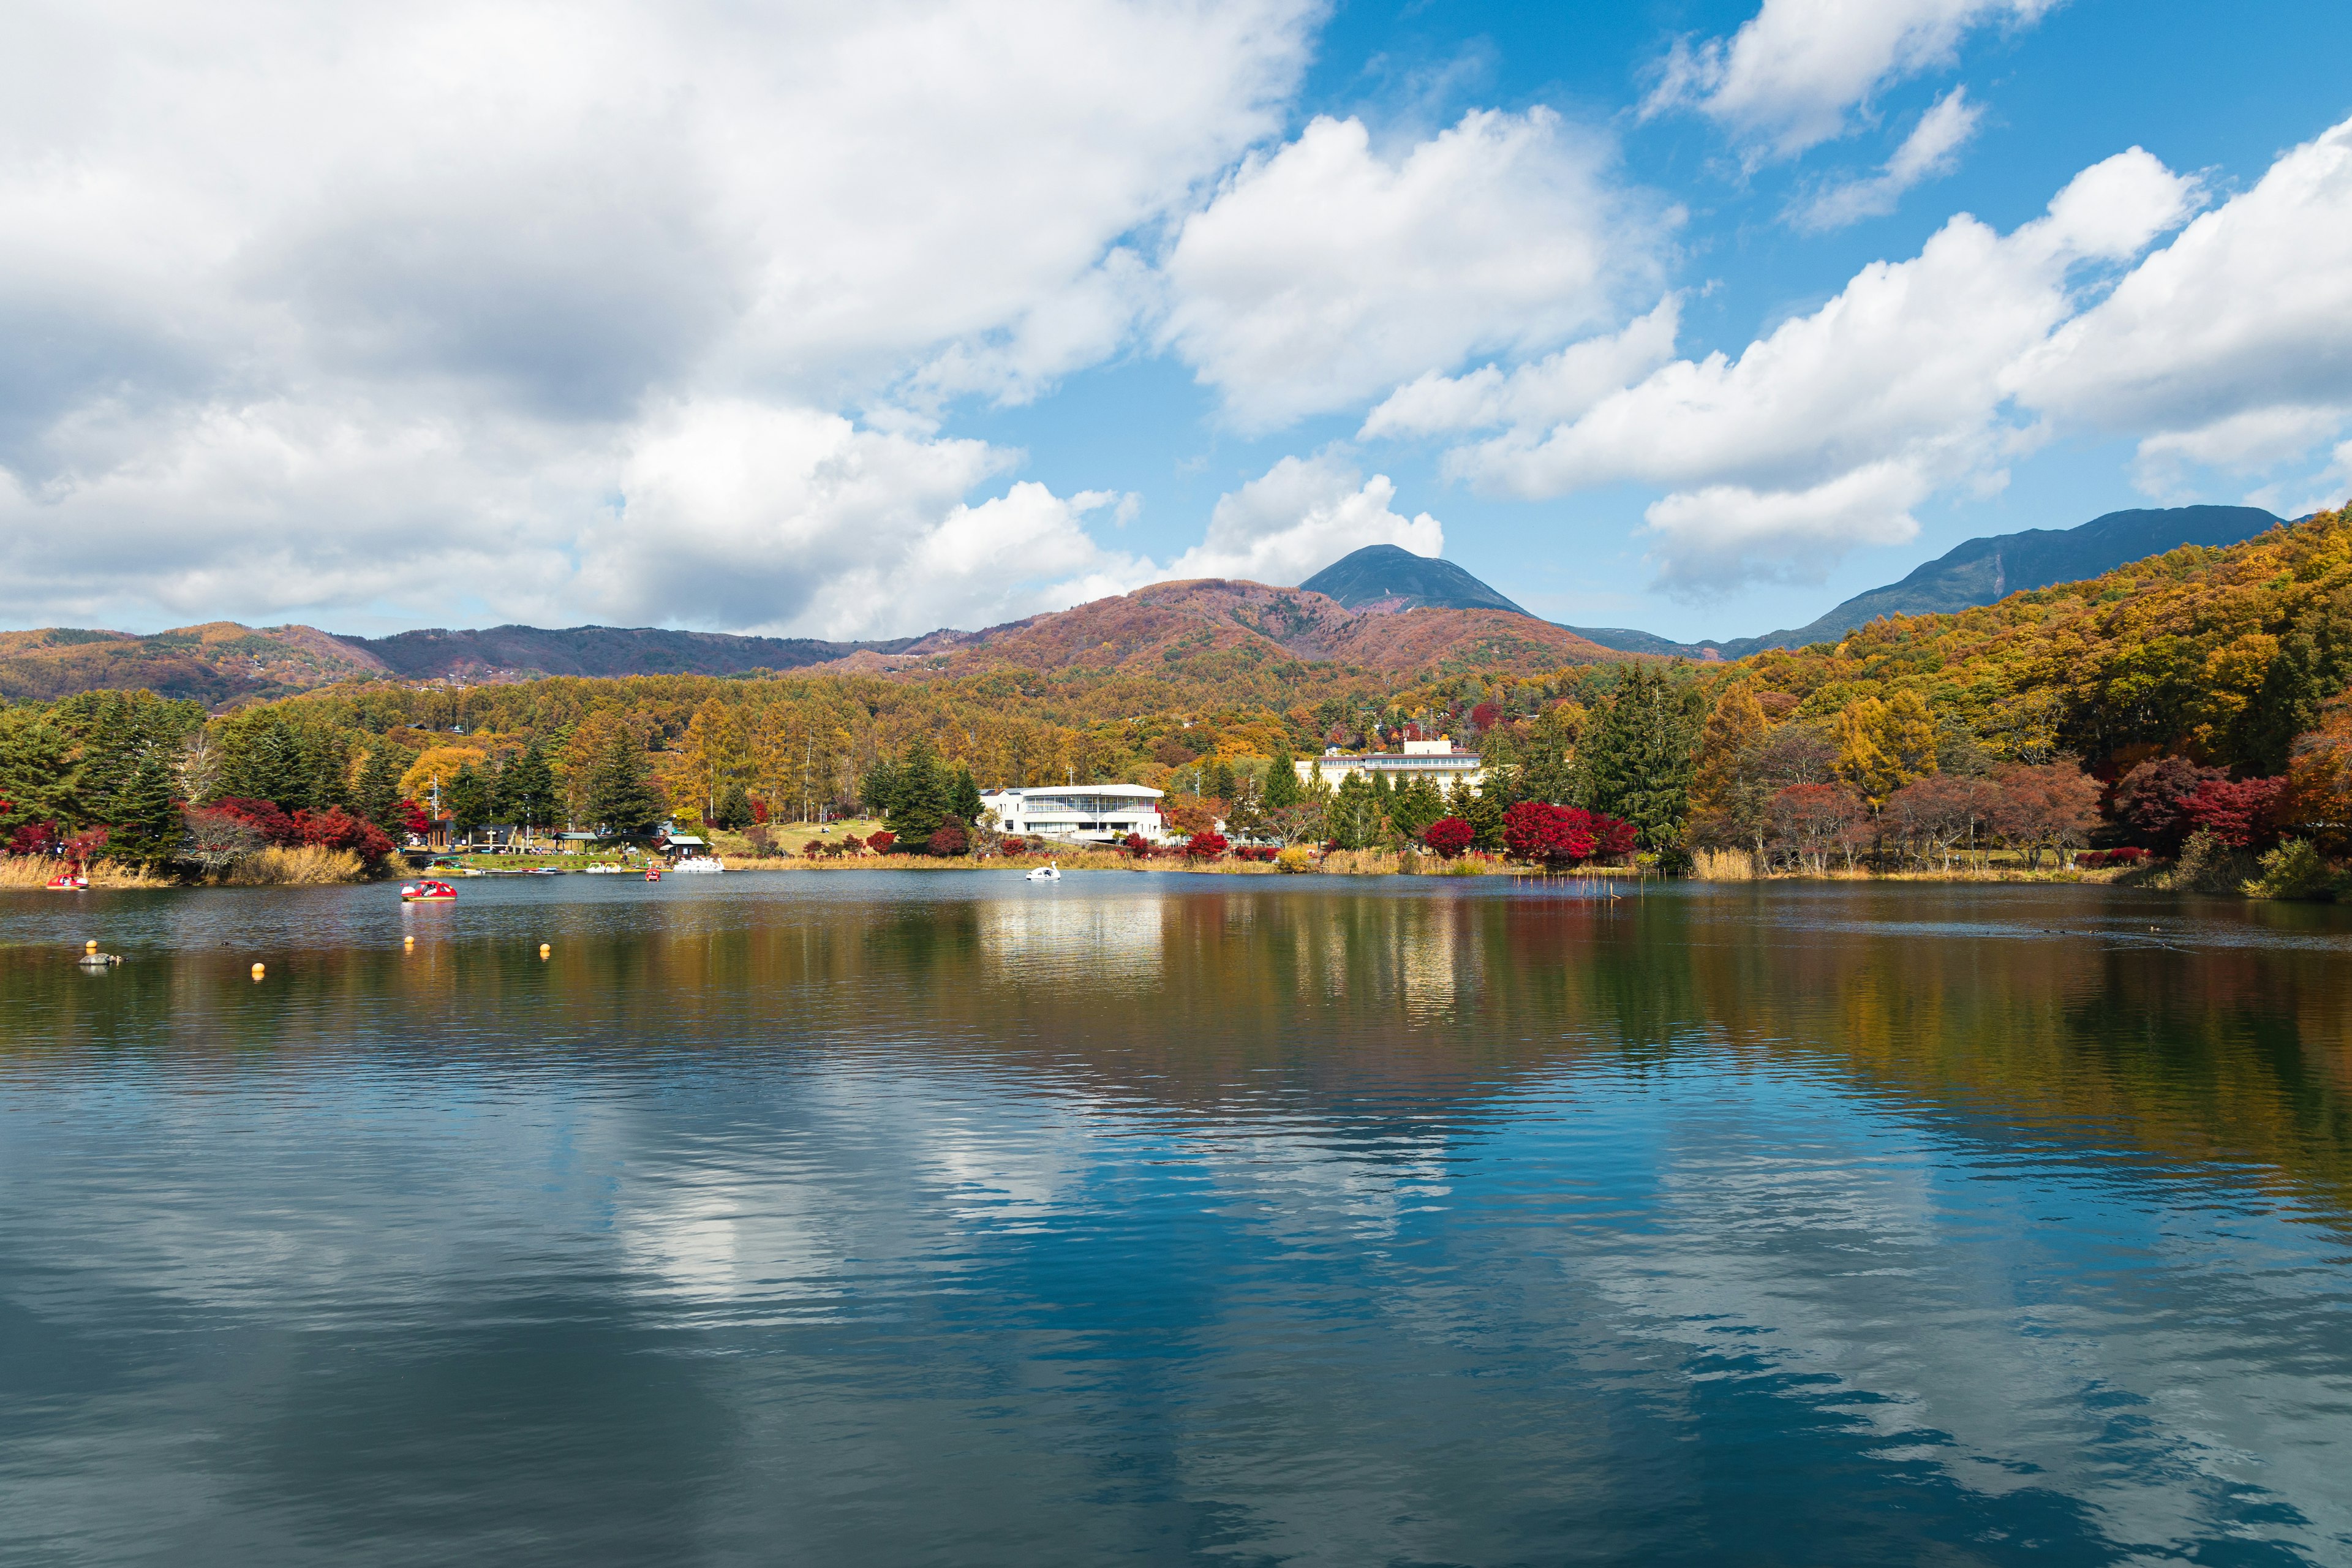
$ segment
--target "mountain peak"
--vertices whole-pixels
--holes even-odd
[[[1392,544],[1376,544],[1354,551],[1298,585],[1302,590],[1322,594],[1349,609],[1375,613],[1420,607],[1503,610],[1527,616],[1528,612],[1462,568],[1443,559],[1423,557]]]

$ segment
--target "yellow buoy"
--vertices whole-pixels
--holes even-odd
[[[539,949],[540,955],[543,960],[550,957],[551,951],[551,944],[542,942]]]
[[[98,942],[94,939],[86,941],[85,952],[97,952],[99,946]]]
[[[257,962],[251,967],[251,976],[257,982],[262,980],[265,974],[265,965],[261,963]]]
[[[408,935],[404,938],[404,948],[413,948],[415,942],[414,935]]]

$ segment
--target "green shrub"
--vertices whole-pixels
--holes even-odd
[[[2244,882],[2242,889],[2248,897],[2291,900],[2326,900],[2335,898],[2335,873],[2310,841],[2293,838],[2260,858],[2260,875]]]

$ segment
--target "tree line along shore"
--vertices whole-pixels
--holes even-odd
[[[81,863],[97,881],[287,881],[362,876],[385,868],[434,799],[456,823],[578,824],[624,839],[667,821],[712,836],[744,864],[884,863],[982,863],[1038,848],[1000,833],[978,804],[982,785],[1122,781],[1162,789],[1174,845],[1093,850],[1113,863],[1272,868],[1274,855],[1313,868],[1579,870],[1613,866],[1700,877],[2093,877],[2300,898],[2334,895],[2352,838],[2352,522],[2338,510],[2225,549],[2187,547],[2103,574],[1952,615],[1884,618],[1832,642],[1716,665],[1640,658],[1529,675],[1463,658],[1404,681],[1349,666],[1207,658],[1151,679],[1086,664],[866,676],[554,678],[467,688],[362,681],[215,714],[138,690],[0,706],[0,886]],[[1482,756],[1479,789],[1300,777],[1297,761],[1444,734]],[[882,825],[864,835],[802,833],[791,825],[862,815]]]

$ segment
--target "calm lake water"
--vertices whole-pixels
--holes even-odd
[[[826,874],[465,882],[457,906],[402,910],[392,889],[0,896],[0,1556],[14,1563],[2031,1563],[2352,1562],[2352,913],[2069,888],[1683,887],[1616,900],[1493,882],[1086,875],[1034,889],[1006,874]],[[90,936],[131,962],[87,975],[71,960]]]

